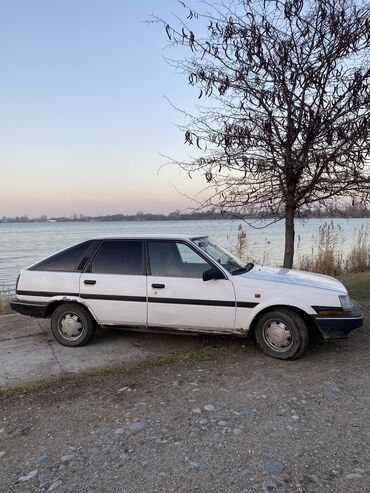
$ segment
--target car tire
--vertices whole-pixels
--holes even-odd
[[[308,345],[309,339],[308,327],[303,318],[296,312],[292,310],[282,308],[269,311],[260,316],[257,321],[255,329],[255,338],[264,353],[272,357],[285,360],[299,358],[306,350]]]
[[[52,332],[56,340],[63,345],[70,347],[78,347],[88,344],[94,335],[95,329],[95,322],[88,311],[82,306],[75,303],[64,303],[56,308],[51,317],[51,326]]]

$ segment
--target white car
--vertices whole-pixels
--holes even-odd
[[[176,235],[131,235],[133,236],[97,238],[80,243],[55,254],[21,271],[17,281],[16,298],[11,304],[13,310],[23,314],[39,317],[51,317],[51,327],[56,340],[67,346],[81,346],[91,341],[96,325],[104,327],[123,327],[127,329],[166,332],[209,333],[245,336],[250,332],[267,355],[282,359],[298,358],[307,349],[310,331],[317,327],[325,339],[348,337],[350,331],[361,326],[363,321],[363,311],[351,301],[345,288],[338,280],[328,276],[280,268],[271,268],[251,264],[245,265],[207,237]]]

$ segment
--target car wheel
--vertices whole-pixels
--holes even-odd
[[[275,358],[284,359],[295,359],[302,355],[307,349],[309,339],[308,328],[303,318],[297,313],[292,310],[281,308],[265,313],[258,319],[255,329],[255,337],[258,344],[264,352],[266,354]]]
[[[56,340],[65,346],[76,347],[86,345],[93,337],[95,330],[95,323],[88,311],[84,307],[74,303],[65,303],[56,308],[51,317],[51,326],[52,332]]]

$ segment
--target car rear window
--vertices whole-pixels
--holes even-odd
[[[84,266],[88,260],[94,248],[94,241],[87,241],[66,249],[38,263],[32,267],[31,270],[44,271],[54,271],[67,272],[82,271]]]
[[[143,248],[143,241],[125,241],[113,240],[104,242],[93,259],[91,265],[91,273],[111,274],[132,275],[144,275]]]

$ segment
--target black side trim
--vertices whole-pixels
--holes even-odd
[[[259,304],[260,303],[254,302],[243,302],[237,301],[237,307],[246,308],[253,308]]]
[[[64,296],[79,297],[79,293],[75,293],[57,292],[53,292],[33,291],[27,291],[20,290],[16,291],[17,296],[18,295],[31,296],[45,297]]]
[[[235,307],[236,303],[233,301],[213,300],[191,299],[169,298],[149,297],[147,302],[154,303],[177,304],[195,305],[212,306],[216,306]]]
[[[113,295],[91,294],[68,293],[62,292],[23,291],[17,291],[16,295],[47,297],[64,296],[79,297],[83,299],[98,300],[123,301],[138,302],[146,302],[147,300],[145,296],[127,296]],[[154,303],[178,304],[209,306],[237,307],[242,308],[252,308],[258,305],[258,303],[252,302],[236,302],[232,301],[216,300],[192,299],[171,298],[149,297],[147,302]]]
[[[108,300],[113,301],[123,301],[142,302],[146,302],[146,297],[138,296],[127,296],[111,295],[89,294],[81,294],[80,297],[84,299]]]
[[[211,306],[216,306],[235,307],[236,305],[235,301],[213,300],[191,299],[170,298],[160,297],[149,297],[148,300],[149,303],[180,304],[192,305]],[[145,302],[147,298],[138,296],[120,296],[110,295],[88,294],[81,294],[80,297],[86,299],[94,299],[118,301],[122,301]],[[248,308],[252,308],[258,305],[258,303],[252,302],[237,302],[237,307]]]

